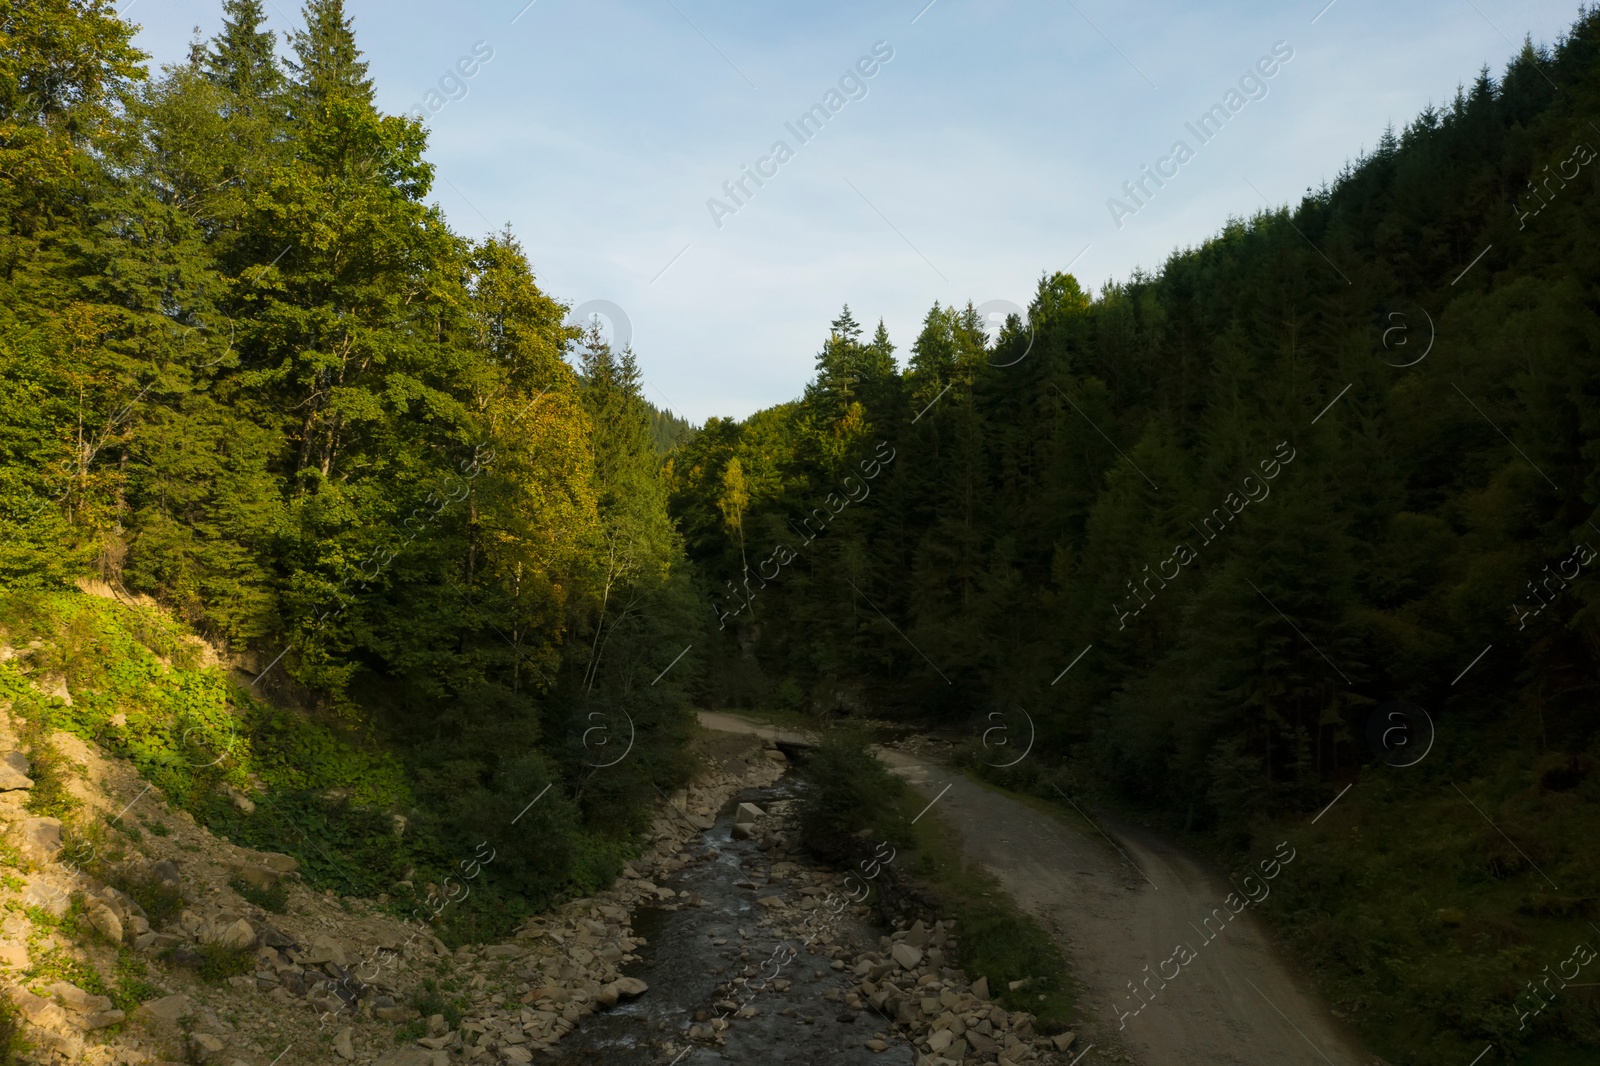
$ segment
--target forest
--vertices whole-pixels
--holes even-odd
[[[1600,136],[1600,15],[1587,10],[1551,51],[1525,45],[1497,81],[1487,69],[1292,206],[1229,221],[1214,238],[1094,294],[1064,272],[1043,275],[1028,310],[994,333],[972,305],[931,307],[901,371],[883,325],[871,332],[848,306],[828,325],[805,396],[741,420],[712,419],[670,456],[671,505],[717,624],[701,694],[713,706],[776,706],[825,718],[876,717],[961,731],[974,770],[1047,799],[1088,794],[1123,806],[1227,857],[1272,847],[1286,830],[1314,861],[1283,882],[1269,912],[1378,1046],[1470,1059],[1488,1038],[1517,1049],[1600,1041],[1592,1003],[1569,991],[1524,1028],[1525,985],[1561,945],[1589,937],[1600,889],[1597,669],[1600,665],[1600,593],[1590,575],[1600,536],[1600,202],[1592,162]],[[997,770],[995,723],[1017,741],[1037,736],[1028,760]],[[1348,784],[1355,786],[1326,819],[1309,823]]]
[[[217,36],[195,44],[188,63],[151,73],[110,5],[82,0],[8,5],[0,89],[0,338],[0,607],[14,636],[76,625],[83,658],[65,664],[73,687],[95,668],[90,650],[132,640],[60,594],[84,576],[151,598],[233,658],[253,680],[227,701],[250,721],[249,758],[221,766],[181,749],[188,728],[159,726],[142,766],[201,807],[214,777],[264,775],[280,799],[236,834],[268,840],[307,831],[321,843],[306,855],[328,877],[372,892],[421,869],[448,869],[470,841],[538,840],[539,846],[502,847],[490,873],[504,891],[483,917],[495,928],[563,893],[609,880],[659,792],[682,781],[683,674],[649,685],[699,618],[657,454],[684,427],[643,401],[635,357],[566,322],[566,307],[544,293],[510,231],[474,241],[452,232],[428,198],[432,177],[422,125],[375,109],[371,82],[341,2],[311,2],[285,65],[257,0],[226,0]],[[372,846],[385,807],[408,819],[402,847]],[[332,853],[364,848],[360,872],[337,868]],[[631,741],[633,757],[602,775],[598,768]],[[100,725],[80,707],[73,727],[100,735]],[[224,801],[213,818],[238,818]]]
[[[1521,993],[1595,918],[1600,891],[1599,593],[1590,573],[1600,545],[1600,267],[1600,13],[1586,8],[1554,48],[1523,47],[1497,79],[1487,68],[1294,204],[1227,221],[1214,237],[1097,292],[1047,270],[1025,312],[994,331],[973,306],[935,304],[904,351],[847,305],[819,334],[814,378],[792,403],[695,427],[645,401],[636,356],[567,321],[567,306],[540,285],[514,232],[461,237],[433,203],[425,127],[374,107],[372,83],[341,0],[309,0],[285,62],[255,0],[223,0],[221,27],[181,64],[154,71],[103,0],[36,0],[0,11],[0,618],[11,644],[54,632],[78,653],[61,664],[71,684],[123,685],[96,655],[139,643],[172,660],[184,642],[159,625],[128,632],[72,589],[94,581],[161,608],[231,658],[249,684],[207,696],[249,725],[241,760],[187,758],[197,729],[214,749],[219,720],[175,703],[126,754],[171,796],[238,840],[295,846],[312,881],[367,893],[447,867],[480,840],[506,842],[452,935],[480,937],[614,878],[655,803],[688,780],[693,708],[772,709],[821,724],[862,718],[962,736],[971,770],[1010,790],[1110,804],[1225,860],[1291,839],[1301,856],[1263,910],[1374,1045],[1401,1055],[1595,1046],[1595,998],[1568,991],[1531,1020]],[[31,695],[0,661],[0,695],[102,741],[117,701],[66,706]],[[985,728],[998,719],[1031,743],[1026,760],[997,769]],[[277,802],[245,818],[224,790],[268,784]]]

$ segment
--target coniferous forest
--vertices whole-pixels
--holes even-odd
[[[822,724],[864,717],[961,737],[973,772],[1019,792],[1105,804],[1220,857],[1260,852],[1287,837],[1302,856],[1264,914],[1374,1047],[1403,1062],[1474,1052],[1486,1041],[1549,1063],[1581,1062],[1600,1042],[1599,999],[1574,986],[1530,1018],[1525,989],[1600,921],[1600,583],[1600,13],[1586,9],[1552,50],[1525,47],[1497,78],[1487,69],[1290,207],[1225,221],[1213,238],[1096,293],[1047,270],[1028,308],[993,338],[973,305],[932,307],[918,336],[897,341],[860,305],[819,326],[815,377],[794,402],[694,428],[645,402],[635,355],[567,323],[567,307],[537,280],[514,233],[461,237],[434,206],[424,127],[382,112],[341,0],[309,0],[285,63],[256,0],[223,0],[220,28],[182,64],[153,71],[109,3],[36,0],[0,12],[0,618],[11,646],[56,633],[70,686],[108,693],[67,707],[34,694],[0,661],[0,695],[113,748],[219,832],[299,855],[310,879],[362,895],[451,866],[464,839],[495,839],[517,817],[541,846],[502,849],[456,932],[480,937],[615,877],[656,801],[688,781],[693,708],[778,709]],[[115,740],[106,725],[140,689],[112,661],[136,642],[181,660],[186,644],[158,616],[230,653],[250,680],[226,699],[247,724],[242,760],[209,763],[186,750],[221,727],[185,702],[152,709],[148,732]],[[996,714],[1034,739],[1027,761],[993,770],[980,740]],[[124,591],[151,619],[132,631],[72,589],[90,581]],[[250,778],[278,798],[246,818],[226,796]]]

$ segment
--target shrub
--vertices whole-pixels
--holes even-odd
[[[874,840],[906,838],[906,825],[894,802],[900,791],[898,780],[871,754],[865,736],[841,730],[829,732],[803,765],[803,776],[809,787],[799,806],[802,844],[823,859],[836,863],[851,862],[860,846],[853,839],[863,834]]]
[[[270,888],[262,888],[240,879],[234,879],[229,882],[230,886],[243,898],[254,905],[273,913],[286,913],[288,909],[288,894],[283,882],[274,883]]]

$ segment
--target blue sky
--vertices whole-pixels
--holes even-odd
[[[653,401],[692,418],[743,416],[801,393],[831,320],[845,302],[868,327],[883,317],[902,361],[932,303],[1028,302],[1040,274],[1069,267],[1087,289],[1160,266],[1173,250],[1200,242],[1234,217],[1295,200],[1375,142],[1388,121],[1402,127],[1428,102],[1444,103],[1486,63],[1497,77],[1525,34],[1551,44],[1578,14],[1572,0],[1281,0],[1270,2],[1120,4],[1097,0],[861,0],[785,5],[717,0],[464,0],[454,3],[346,0],[385,111],[401,112],[455,95],[428,118],[438,199],[456,231],[475,236],[511,222],[547,291],[570,305],[621,307]],[[137,42],[160,63],[182,59],[195,25],[208,37],[220,23],[220,0],[135,0],[122,10],[143,27]],[[1279,43],[1294,51],[1206,145],[1186,130]],[[880,43],[883,61],[807,144],[786,129]],[[1114,221],[1106,202],[1165,156],[1180,137],[1195,151],[1137,212]],[[784,140],[793,158],[759,164],[771,174],[735,212],[714,217],[708,199],[736,206],[722,189]],[[294,0],[267,0],[270,26],[281,33],[300,24]],[[494,56],[459,83],[447,76],[475,47]]]

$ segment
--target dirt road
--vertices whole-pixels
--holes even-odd
[[[1098,1045],[1084,1063],[1094,1062],[1102,1050],[1123,1049],[1141,1066],[1282,1066],[1296,1063],[1365,1066],[1373,1060],[1299,977],[1291,973],[1241,894],[1234,897],[1237,917],[1226,900],[1235,889],[1218,872],[1143,829],[1094,815],[1093,828],[1056,818],[975,784],[953,771],[887,750],[883,760],[936,803],[939,813],[963,836],[966,856],[990,869],[1015,901],[1040,921],[1060,945],[1084,990],[1081,1004],[1090,1021],[1083,1027],[1080,1046]],[[728,731],[771,732],[731,715],[702,715],[702,725]],[[1272,881],[1246,886],[1269,907]],[[1293,858],[1278,867],[1276,878],[1293,878],[1297,865]]]

